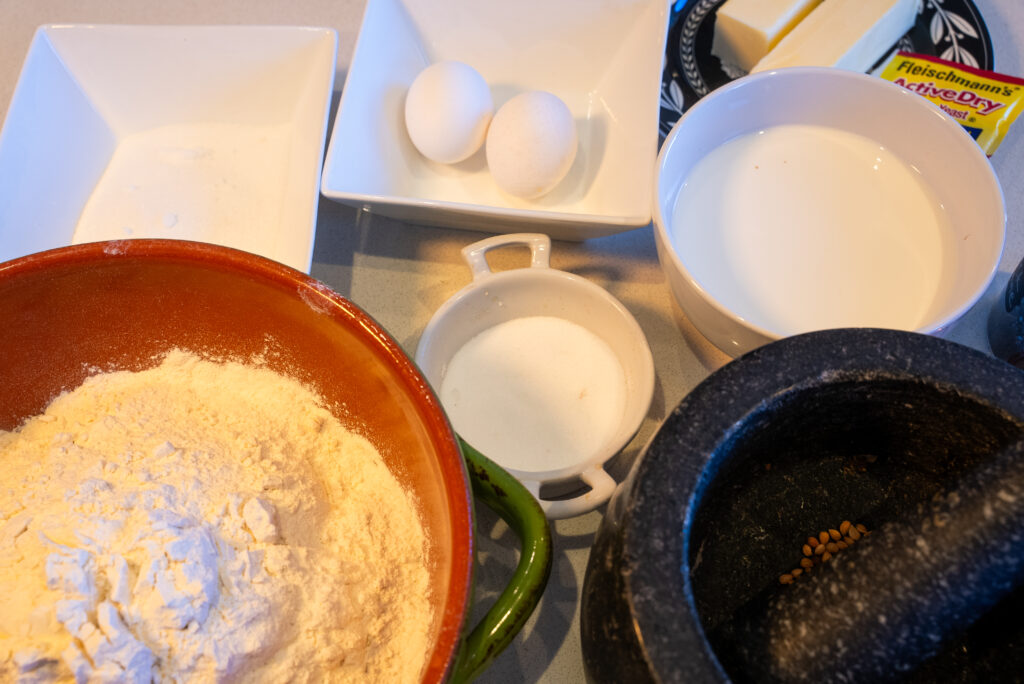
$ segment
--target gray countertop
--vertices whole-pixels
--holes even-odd
[[[437,307],[469,281],[469,272],[458,251],[484,234],[414,225],[379,217],[321,199],[312,275],[368,311],[412,354],[422,329]],[[651,227],[580,243],[554,242],[551,257],[552,267],[581,275],[606,288],[631,310],[646,334],[653,354],[657,376],[654,402],[638,434],[613,465],[613,475],[620,479],[662,420],[697,383],[728,360],[693,329],[674,302],[658,264]],[[339,43],[334,105],[343,87],[363,11],[364,0],[175,0],[0,0],[0,111],[5,112],[36,26],[46,23],[273,24],[327,26],[338,30]],[[554,565],[546,595],[523,631],[481,679],[490,682],[574,682],[584,680],[579,629],[579,601],[588,553],[603,512],[599,511],[554,523]],[[999,273],[984,297],[952,330],[950,338],[988,352],[984,328],[987,310],[1024,252],[1024,117],[991,158],[1004,190],[1009,230]],[[477,586],[478,613],[499,593],[517,561],[514,535],[488,511],[480,511]],[[1017,0],[975,0],[992,36],[996,71],[1024,78],[1024,4]],[[520,255],[497,253],[492,262],[497,269],[519,265]]]

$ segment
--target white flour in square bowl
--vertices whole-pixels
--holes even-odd
[[[158,682],[417,681],[425,661],[432,624],[426,556],[427,541],[412,498],[394,478],[369,442],[345,428],[309,389],[294,380],[257,365],[206,360],[187,352],[172,351],[150,371],[101,373],[55,399],[43,413],[0,438],[0,681]]]

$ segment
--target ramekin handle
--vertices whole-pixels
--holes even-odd
[[[511,245],[527,245],[531,251],[531,260],[530,267],[539,268],[548,268],[550,264],[550,250],[551,242],[549,236],[537,233],[514,233],[493,236],[468,245],[461,250],[463,257],[471,269],[474,281],[489,276],[492,272],[486,260],[486,253],[494,249]]]
[[[590,511],[607,502],[614,492],[617,485],[615,480],[603,469],[599,466],[581,473],[580,477],[586,484],[590,486],[590,490],[574,498],[559,500],[547,500],[537,498],[547,518],[553,520],[573,517]]]

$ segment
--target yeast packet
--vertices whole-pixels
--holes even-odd
[[[879,76],[920,95],[933,102],[960,124],[972,136],[987,155],[991,156],[1004,138],[1010,126],[1024,107],[1024,79],[1004,75],[952,62],[935,57],[901,51],[894,55]]]

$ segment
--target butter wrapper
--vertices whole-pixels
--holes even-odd
[[[930,56],[901,51],[894,56],[880,73],[881,77],[920,95],[933,102],[960,124],[978,143],[989,157],[996,150],[1024,105],[1024,79],[1017,78],[967,66]]]

